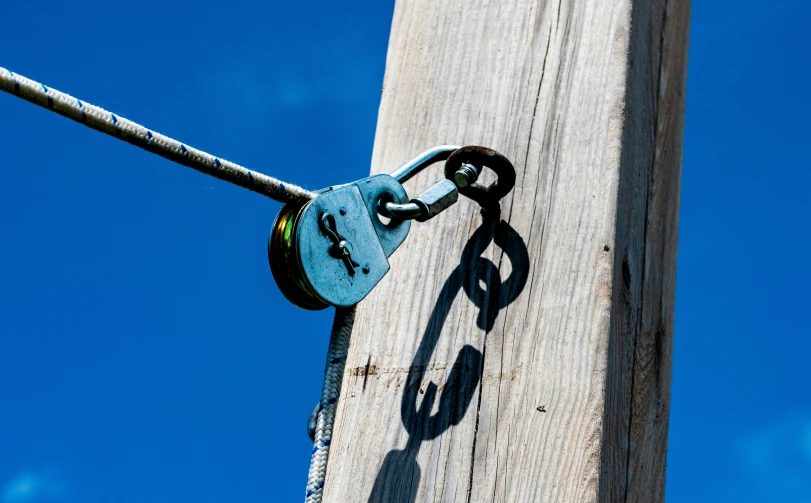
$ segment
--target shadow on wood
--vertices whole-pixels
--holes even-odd
[[[439,398],[438,410],[435,415],[431,415],[440,387],[430,381],[423,391],[421,384],[452,305],[459,291],[464,290],[467,296],[479,309],[477,326],[488,333],[492,330],[499,311],[514,301],[527,283],[529,262],[528,252],[521,236],[505,221],[500,221],[498,212],[489,216],[485,213],[485,221],[467,242],[459,264],[444,283],[409,371],[404,388],[401,406],[401,417],[409,438],[403,450],[392,450],[386,456],[375,480],[369,502],[414,503],[421,476],[421,470],[416,460],[422,441],[435,439],[452,426],[459,424],[465,415],[480,384],[483,371],[484,353],[467,344],[459,351]],[[500,247],[510,260],[512,271],[503,283],[495,263],[480,256],[493,240]],[[424,394],[422,402],[417,408],[418,394]]]

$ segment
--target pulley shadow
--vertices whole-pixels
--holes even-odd
[[[527,283],[529,264],[528,252],[522,237],[506,222],[501,220],[498,211],[485,212],[485,220],[466,243],[459,264],[446,280],[439,295],[405,381],[401,407],[401,417],[409,437],[404,449],[390,451],[386,456],[378,473],[368,503],[414,503],[422,472],[416,460],[422,441],[435,439],[450,428],[461,422],[470,406],[482,378],[484,358],[481,350],[466,344],[458,353],[447,381],[442,388],[431,382],[422,391],[421,386],[442,330],[458,292],[462,290],[479,310],[475,324],[487,334],[492,330],[499,311],[514,301]],[[513,270],[502,283],[497,266],[481,255],[491,242],[495,242],[509,259]],[[438,398],[438,413],[430,415]],[[417,408],[418,394],[423,394],[422,404]]]

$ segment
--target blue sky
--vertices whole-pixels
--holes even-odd
[[[65,502],[294,501],[302,498],[310,450],[304,422],[319,392],[331,312],[304,313],[286,303],[269,274],[264,241],[279,204],[178,166],[5,95],[0,97],[0,143],[4,160],[0,188],[0,279],[0,503]],[[693,8],[683,175],[667,501],[811,502],[811,342],[808,324],[810,172],[807,158],[810,74],[807,62],[809,6],[806,2],[701,0]],[[135,4],[84,0],[67,3],[48,1],[4,4],[1,65],[246,166],[313,188],[363,177],[368,172],[392,8],[391,2],[310,2],[306,5],[245,2]]]

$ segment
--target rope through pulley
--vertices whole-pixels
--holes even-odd
[[[511,163],[499,153],[484,147],[438,146],[422,153],[388,175],[374,175],[349,184],[329,187],[315,193],[217,157],[167,137],[122,117],[0,67],[0,89],[95,129],[181,164],[285,203],[274,222],[268,244],[270,268],[281,291],[295,305],[312,311],[332,305],[337,307],[330,343],[321,400],[311,416],[308,427],[314,444],[306,495],[306,503],[320,503],[323,492],[329,448],[356,305],[373,289],[389,270],[388,259],[407,237],[413,219],[424,223],[455,203],[460,192],[486,208],[495,206],[515,185],[515,171]],[[445,160],[444,178],[418,196],[409,198],[403,184],[429,166]],[[486,188],[476,182],[485,166],[496,172],[497,180]]]

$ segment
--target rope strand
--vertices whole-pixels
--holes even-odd
[[[314,193],[303,188],[251,170],[232,162],[217,157],[184,144],[110,112],[34,81],[13,73],[0,66],[0,89],[87,126],[178,163],[284,203],[295,203],[304,202],[315,197]]]
[[[339,398],[349,345],[351,333],[355,318],[355,305],[348,308],[337,308],[330,338],[325,375],[320,404],[306,492],[305,503],[321,503],[323,495],[329,453],[338,398]]]

